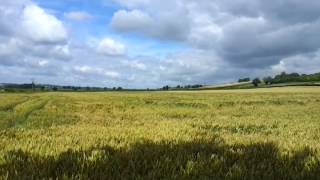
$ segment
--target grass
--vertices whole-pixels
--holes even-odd
[[[248,89],[255,88],[251,81],[249,82],[245,82],[235,83],[225,84],[213,86],[204,86],[200,88],[197,89],[202,90],[220,90],[237,89]]]
[[[267,85],[263,83],[260,83],[258,87],[256,87],[251,83],[253,82],[248,82],[234,83],[221,85],[211,86],[204,86],[200,88],[194,89],[197,90],[229,90],[244,89],[248,89],[265,88],[269,88],[282,87],[307,86],[312,86],[317,87],[315,86],[320,86],[320,83],[315,81],[316,82],[290,82],[286,83],[270,84]]]
[[[320,87],[287,87],[285,88],[276,88],[241,90],[158,92],[117,92],[95,93],[66,93],[0,94],[0,179],[320,179],[320,147],[319,143],[320,133]]]

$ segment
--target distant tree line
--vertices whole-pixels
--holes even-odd
[[[263,82],[266,85],[278,84],[282,83],[299,82],[320,82],[320,73],[311,74],[307,75],[308,74],[290,73],[283,72],[279,74],[272,77],[271,76],[265,77],[261,80],[258,78],[256,78],[251,81],[252,80],[249,78],[241,78],[237,81],[240,82],[250,82],[250,80],[255,87],[256,86],[257,86]]]
[[[24,90],[29,91],[33,90],[34,91],[120,91],[125,90],[121,87],[115,87],[111,88],[105,87],[92,87],[86,86],[88,87],[74,86],[64,86],[52,85],[36,84],[33,82],[29,84],[1,84],[0,88],[4,89],[6,91],[11,92]]]
[[[33,80],[31,84],[7,84],[9,83],[0,84],[0,88],[3,91],[13,91],[11,92],[23,90],[42,91],[121,91],[125,90],[126,91],[130,91],[145,90],[150,91],[150,89],[125,89],[121,87],[114,87],[110,88],[106,87],[92,87],[86,86],[88,87],[74,86],[61,86],[46,84],[35,84]],[[307,75],[308,74],[290,73],[283,72],[273,77],[269,76],[262,79],[256,78],[252,80],[249,77],[245,78],[240,78],[237,82],[251,82],[255,87],[259,86],[259,84],[264,83],[265,85],[269,85],[282,83],[299,82],[320,82],[320,73],[311,74]],[[154,90],[181,90],[194,89],[204,87],[200,84],[195,84],[193,85],[179,85],[171,87],[167,85],[159,89],[151,89]]]
[[[311,74],[307,75],[308,74],[291,73],[281,72],[283,73],[279,74],[272,78],[273,77],[266,77],[264,78],[264,82],[267,84],[276,84],[280,83],[297,82],[315,82],[320,81],[320,73]]]
[[[167,85],[162,87],[161,90],[178,90],[189,89],[193,89],[203,87],[203,85],[197,84],[193,85],[179,85],[171,87]]]
[[[238,81],[239,83],[244,82],[250,82],[252,80],[249,78],[240,78]]]

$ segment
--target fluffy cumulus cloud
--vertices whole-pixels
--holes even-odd
[[[133,61],[123,61],[123,65],[128,67],[131,68],[144,71],[147,70],[147,66],[143,63],[135,60]]]
[[[14,0],[10,1],[2,1],[0,5],[0,63],[1,69],[5,72],[10,72],[5,76],[1,76],[1,82],[25,82],[34,77],[41,79],[45,82],[49,82],[52,77],[62,73],[61,67],[66,62],[72,59],[72,55],[69,49],[68,36],[67,30],[63,22],[53,15],[33,2],[26,0]]]
[[[77,66],[73,69],[76,71],[83,74],[98,74],[105,75],[109,77],[113,77],[114,78],[119,77],[119,73],[114,71],[107,71],[102,68],[89,66],[85,65],[83,66]]]
[[[0,82],[25,82],[31,78],[35,78],[42,82],[47,83],[102,86],[149,87],[160,87],[164,85],[191,84],[208,84],[226,82],[231,82],[240,77],[248,76],[252,77],[270,75],[283,71],[309,73],[317,72],[320,68],[320,38],[317,34],[320,30],[320,1],[314,0],[305,1],[297,0],[268,1],[262,0],[124,0],[107,0],[117,5],[109,6],[90,6],[81,2],[74,4],[70,1],[64,1],[53,5],[42,0],[37,0],[38,4],[31,0],[5,0],[0,2]],[[86,12],[95,12],[94,16]],[[57,5],[62,4],[63,8]]]
[[[37,5],[32,4],[30,5],[26,5],[23,11],[22,16],[22,28],[27,38],[29,38],[33,41],[35,42],[42,43],[64,44],[67,40],[67,33],[61,21],[59,21],[56,17],[52,15],[47,13]]]
[[[298,55],[317,51],[320,47],[320,42],[317,35],[320,29],[320,11],[320,2],[312,0],[307,2],[295,0],[274,1],[252,0],[228,0],[224,1],[212,0],[206,0],[198,1],[194,0],[186,1],[179,0],[171,1],[130,0],[126,1],[118,0],[118,3],[128,10],[125,11],[121,10],[115,13],[111,25],[116,30],[120,32],[138,32],[146,36],[157,37],[153,34],[159,34],[172,40],[181,41],[188,44],[195,49],[201,49],[214,52],[221,58],[240,69],[245,68],[261,68],[270,67],[280,63],[282,59]],[[161,17],[169,17],[177,22],[176,26],[182,26],[173,28],[164,21],[161,21]],[[184,34],[179,38],[171,34]],[[173,30],[165,31],[166,28]],[[124,18],[128,16],[132,18]],[[158,26],[164,28],[156,28]],[[152,33],[148,32],[152,29]]]
[[[279,73],[284,71],[289,72],[294,72],[307,73],[305,74],[312,73],[317,73],[319,72],[320,62],[320,52],[318,49],[318,51],[306,54],[301,54],[293,56],[287,57],[281,60],[277,65],[272,66],[272,71],[275,73]]]
[[[37,58],[63,60],[69,59],[71,56],[69,51],[67,31],[62,22],[55,17],[38,6],[28,1],[12,1],[0,5],[1,15],[0,21],[1,27],[0,29],[6,29],[6,32],[0,33],[1,42],[0,43],[0,63],[2,64],[13,65],[17,63],[21,63],[26,59]]]
[[[148,12],[144,12],[140,10],[129,10],[131,11],[124,10],[120,10],[114,14],[111,24],[112,28],[120,32],[132,32],[138,34],[144,35],[157,38],[164,40],[182,40],[186,37],[188,28],[185,28],[185,26],[188,26],[188,22],[183,18],[178,20],[174,19],[171,14],[162,14],[158,16],[151,16]],[[183,17],[182,14],[181,12],[180,16]]]
[[[99,43],[97,47],[97,53],[102,54],[100,55],[113,56],[120,56],[125,54],[126,52],[126,50],[125,45],[124,45],[121,43],[109,38],[103,38]]]

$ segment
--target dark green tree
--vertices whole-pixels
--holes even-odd
[[[261,81],[259,78],[255,78],[252,82],[252,84],[256,87],[258,87],[261,82]]]
[[[241,82],[249,82],[250,80],[250,78],[241,78],[237,81],[240,83]]]
[[[169,91],[169,86],[167,85],[162,88],[162,89],[167,91],[168,89]]]
[[[267,78],[266,76],[263,80],[266,85],[272,84],[272,82],[273,78],[269,76]]]

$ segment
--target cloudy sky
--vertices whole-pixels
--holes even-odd
[[[97,86],[108,87],[119,86],[135,88],[156,88],[164,85],[193,84],[210,84],[225,83],[235,81],[240,77],[258,77],[274,74],[283,71],[305,73],[320,72],[320,0],[314,0],[160,0],[0,0],[0,82],[24,83],[34,79],[39,83],[45,83],[65,85]]]

